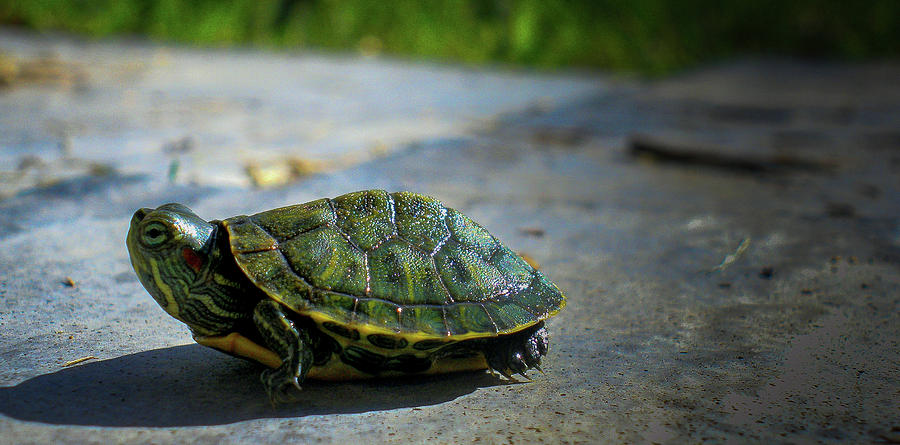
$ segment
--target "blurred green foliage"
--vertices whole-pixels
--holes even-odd
[[[761,53],[852,59],[897,56],[900,50],[900,0],[843,1],[817,0],[776,1],[650,0],[397,0],[391,1],[353,0],[0,0],[0,23],[19,25],[41,30],[64,30],[96,37],[116,35],[145,35],[154,39],[215,46],[246,45],[295,48],[304,47],[360,51],[475,63],[496,62],[542,67],[591,67],[658,74],[736,54]]]

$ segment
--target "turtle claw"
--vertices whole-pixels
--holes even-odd
[[[509,371],[510,370],[498,370],[498,372],[511,382],[514,383],[518,383],[518,380],[514,377],[513,377]]]
[[[261,375],[261,380],[265,387],[272,405],[276,406],[280,403],[289,403],[297,401],[295,390],[302,390],[297,376],[292,375],[281,368],[276,369],[266,369]]]

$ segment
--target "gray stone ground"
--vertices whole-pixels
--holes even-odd
[[[900,442],[900,83],[900,65],[886,63],[850,66],[763,60],[732,62],[649,83],[596,75],[554,75],[325,55],[189,50],[127,42],[97,44],[1,31],[0,129],[0,443],[224,442],[665,443],[738,441],[751,443]],[[359,382],[306,384],[299,404],[272,408],[258,380],[259,367],[192,344],[187,329],[163,313],[135,280],[123,241],[134,208],[180,201],[213,219],[370,188],[422,191],[470,215],[514,249],[532,256],[569,297],[569,307],[549,323],[553,343],[543,370],[530,383],[508,384],[485,373]],[[97,358],[67,368],[64,363],[87,355]]]

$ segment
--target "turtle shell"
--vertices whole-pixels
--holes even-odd
[[[310,317],[327,329],[350,337],[360,330],[365,334],[400,334],[418,341],[449,338],[457,340],[493,336],[519,331],[555,314],[565,305],[565,299],[557,287],[483,228],[459,212],[445,207],[436,199],[409,192],[390,193],[380,190],[369,190],[224,220],[235,260],[251,281],[273,299],[296,312]]]

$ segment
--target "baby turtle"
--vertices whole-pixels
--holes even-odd
[[[373,189],[208,223],[180,203],[135,211],[126,240],[131,262],[143,286],[167,313],[188,325],[197,343],[268,366],[261,378],[272,402],[286,401],[306,378],[337,380],[409,374],[428,374],[490,368],[511,379],[511,374],[537,368],[548,349],[548,335],[543,322],[565,306],[565,298],[552,282],[469,218],[429,197],[409,192],[391,193]]]

